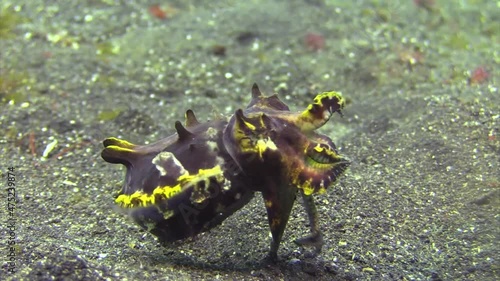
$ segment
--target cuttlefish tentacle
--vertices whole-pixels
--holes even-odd
[[[294,116],[293,120],[289,120],[297,126],[303,131],[312,131],[319,128],[325,124],[335,112],[337,112],[342,115],[341,110],[345,104],[345,100],[340,92],[324,92],[317,95],[314,100],[304,111],[299,114]]]

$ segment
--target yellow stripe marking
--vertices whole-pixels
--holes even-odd
[[[155,188],[152,194],[145,193],[141,189],[131,194],[121,194],[115,199],[115,203],[125,208],[147,207],[148,206],[155,205],[158,201],[168,199],[179,193],[184,189],[194,186],[203,181],[208,185],[211,178],[215,178],[217,182],[222,183],[224,180],[223,172],[219,164],[215,167],[208,169],[199,169],[197,174],[190,175],[187,171],[177,179],[178,184],[174,186],[159,186]]]

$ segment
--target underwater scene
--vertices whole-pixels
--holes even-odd
[[[49,1],[3,0],[0,5],[0,170],[1,177],[0,280],[472,280],[498,280],[500,276],[500,23],[500,2],[483,0],[361,0],[355,1],[321,0],[264,1],[136,0]]]

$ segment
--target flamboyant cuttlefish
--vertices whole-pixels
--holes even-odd
[[[190,237],[213,228],[250,201],[255,192],[262,192],[272,236],[269,258],[275,259],[297,192],[301,194],[310,222],[311,235],[296,241],[299,245],[313,245],[319,253],[323,243],[318,224],[318,217],[312,194],[325,192],[348,167],[349,161],[338,154],[335,146],[330,138],[314,131],[327,122],[334,112],[340,112],[346,102],[341,94],[333,91],[318,94],[306,110],[298,113],[290,112],[288,107],[275,95],[267,97],[262,95],[258,86],[253,84],[251,102],[244,110],[238,109],[231,117],[200,123],[196,118],[192,110],[186,110],[184,126],[179,121],[175,122],[176,134],[149,145],[137,145],[115,138],[107,138],[103,143],[102,157],[106,162],[123,164],[126,168],[125,182],[115,201],[118,205],[127,210],[131,217],[142,227],[159,238],[163,242],[170,242]]]

